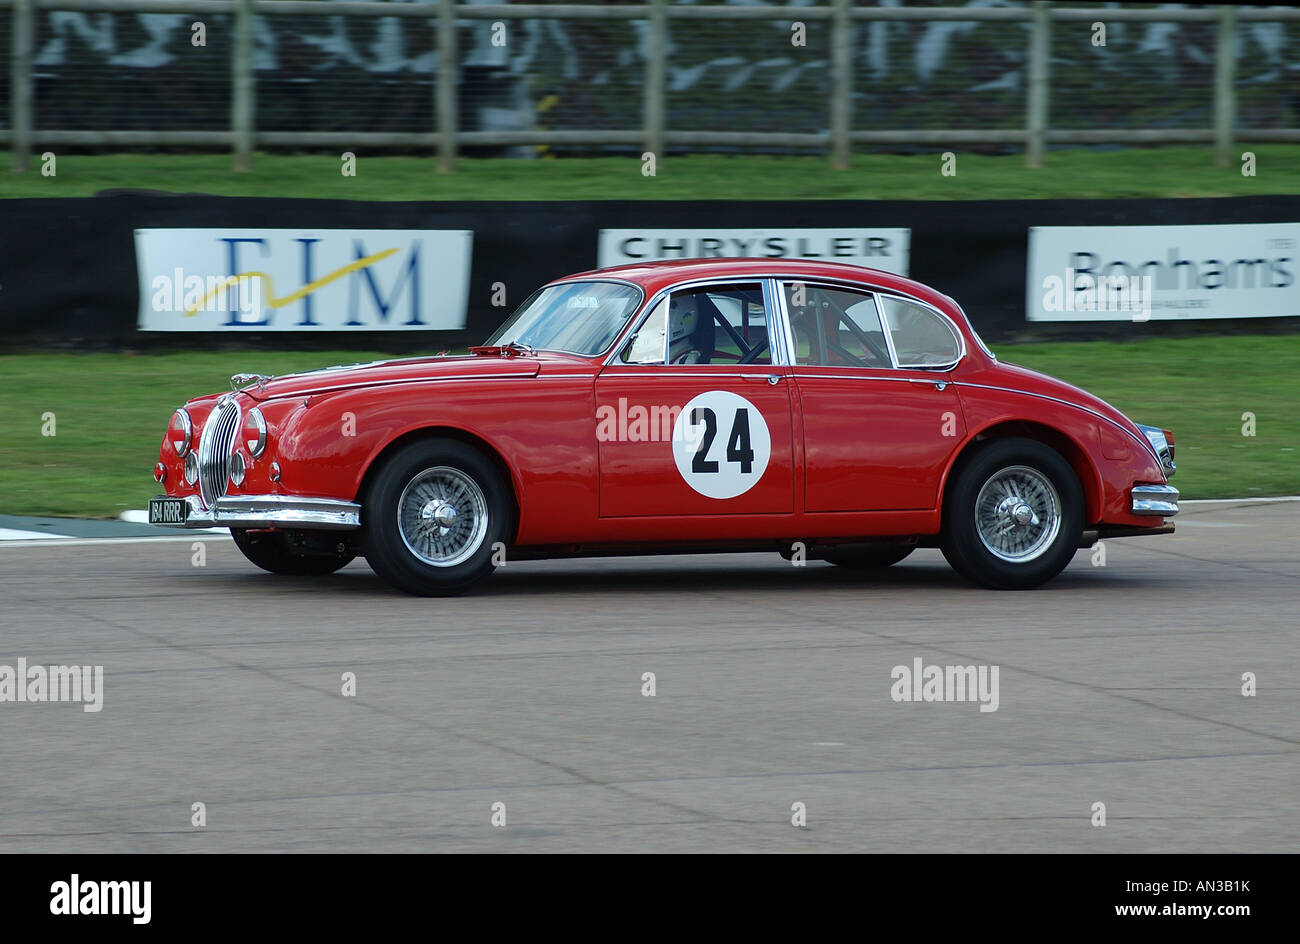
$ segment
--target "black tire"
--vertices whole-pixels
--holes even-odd
[[[337,554],[305,554],[296,550],[282,531],[253,531],[231,528],[231,534],[236,545],[246,558],[261,569],[277,574],[296,576],[315,576],[333,573],[350,563],[356,555],[351,553]]]
[[[438,439],[415,442],[398,450],[385,460],[368,487],[363,502],[363,546],[367,560],[376,573],[396,587],[414,595],[439,596],[459,594],[488,576],[494,570],[493,546],[506,540],[513,505],[507,487],[493,463],[477,449],[455,440]]]
[[[916,547],[912,545],[898,545],[828,553],[825,559],[830,563],[849,569],[858,570],[879,570],[887,568],[901,561],[910,555]]]
[[[946,491],[941,549],[948,562],[963,577],[982,586],[997,589],[1030,589],[1050,581],[1068,565],[1078,548],[1084,522],[1084,494],[1073,469],[1060,454],[1038,441],[1020,438],[992,440],[966,462]],[[1051,525],[1054,505],[1056,525]]]

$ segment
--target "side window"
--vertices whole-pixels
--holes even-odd
[[[892,340],[900,367],[930,367],[950,365],[956,362],[960,355],[960,342],[948,322],[931,309],[897,298],[882,295],[882,301]]]
[[[892,367],[874,296],[869,293],[790,281],[783,286],[794,339],[796,364],[815,366]]]
[[[704,364],[771,364],[771,352],[768,335],[768,318],[761,283],[743,283],[692,288],[673,293],[670,298],[668,320],[668,363],[681,365]]]
[[[664,364],[666,324],[668,303],[666,299],[659,303],[628,341],[620,353],[619,362],[627,364]]]
[[[772,360],[768,332],[769,322],[761,282],[695,287],[674,292],[648,315],[620,353],[619,362],[629,364],[722,365],[768,365]]]

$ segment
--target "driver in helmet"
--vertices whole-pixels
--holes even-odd
[[[704,356],[698,337],[702,316],[697,295],[692,293],[671,296],[669,308],[669,337],[668,362],[674,364],[691,364],[700,363]]]

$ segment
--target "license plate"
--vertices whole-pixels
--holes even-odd
[[[149,524],[171,525],[185,524],[189,509],[189,503],[183,499],[157,498],[149,500]]]

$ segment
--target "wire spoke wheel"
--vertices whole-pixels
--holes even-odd
[[[980,489],[974,504],[975,527],[981,543],[993,556],[1010,563],[1025,563],[1037,559],[1053,544],[1060,530],[1062,521],[1062,503],[1057,491],[1049,478],[1038,470],[1022,465],[1001,468],[991,475]]]
[[[453,567],[469,559],[479,550],[487,533],[489,521],[488,503],[480,486],[461,470],[448,466],[437,466],[418,473],[407,483],[397,503],[397,523],[399,533],[407,549],[422,562],[435,567]]]

